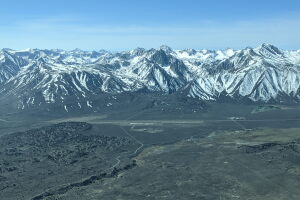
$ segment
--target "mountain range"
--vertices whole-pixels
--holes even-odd
[[[300,102],[300,50],[289,51],[280,49],[270,44],[263,44],[258,47],[239,50],[228,49],[224,50],[196,50],[192,49],[174,50],[167,46],[162,46],[157,49],[148,49],[138,48],[133,50],[120,52],[111,52],[103,50],[97,51],[84,51],[77,49],[70,51],[56,49],[52,50],[30,49],[23,50],[1,49],[0,54],[0,102],[8,102],[17,109],[24,109],[41,106],[47,104],[58,104],[68,110],[64,104],[72,102],[79,110],[83,107],[93,108],[93,99],[103,95],[114,95],[122,93],[132,93],[136,92],[170,94],[176,93],[193,98],[206,101],[219,101],[226,100],[238,102],[243,101],[266,103],[273,102]]]

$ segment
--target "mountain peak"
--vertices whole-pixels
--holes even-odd
[[[271,44],[265,43],[264,43],[258,47],[259,50],[262,51],[260,50],[265,50],[273,54],[282,54],[281,50],[275,46]]]
[[[268,47],[274,47],[274,45],[269,43],[263,43],[259,46],[267,48]]]
[[[162,47],[161,45],[159,49],[165,51],[167,53],[171,53],[173,51],[172,48],[166,45],[162,45]]]
[[[70,51],[76,53],[82,52],[84,51],[78,48],[76,48]]]
[[[13,49],[8,48],[5,48],[1,49],[1,51],[13,51]]]
[[[140,55],[146,51],[144,50],[146,49],[142,48],[139,47],[135,49],[131,51],[130,50],[131,54],[136,55]]]
[[[196,50],[191,48],[188,48],[182,51],[189,53],[187,54],[192,55],[193,55],[197,53],[197,51]]]

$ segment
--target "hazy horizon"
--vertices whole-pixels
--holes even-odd
[[[129,49],[111,50],[102,48],[96,49],[84,49],[76,47],[77,48],[71,49],[67,49],[69,48],[64,49],[60,48],[41,48],[31,47],[20,49],[14,49],[7,47],[2,48],[3,50],[8,49],[15,51],[26,51],[38,49],[39,50],[53,50],[72,51],[78,50],[83,51],[106,51],[114,53],[115,51],[116,53],[119,52],[128,51],[141,48],[146,50],[153,49],[158,49],[164,46],[170,47],[171,49],[176,51],[179,50],[183,50],[192,49],[202,51],[200,50],[218,51],[218,50],[223,51],[230,49],[235,50],[240,50],[248,48],[257,48],[264,44],[276,46],[278,48],[282,50],[292,51],[296,51],[300,50],[300,45],[299,48],[292,49],[288,49],[282,48],[273,44],[267,43],[263,43],[256,46],[245,46],[241,48],[233,48],[229,47],[221,48],[210,49],[206,48],[190,48],[188,47],[180,49],[173,48],[172,46],[165,44],[164,44],[157,46],[148,48],[140,46]]]

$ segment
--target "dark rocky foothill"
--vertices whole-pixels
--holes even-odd
[[[11,194],[4,199],[13,199],[12,196],[17,195],[13,191],[29,197],[32,196],[38,192],[42,193],[46,188],[57,187],[61,185],[68,184],[69,186],[59,190],[68,190],[69,187],[77,187],[81,184],[86,185],[91,183],[99,178],[108,176],[105,171],[115,164],[117,155],[124,155],[126,158],[126,152],[131,152],[130,150],[136,148],[137,144],[131,138],[112,136],[107,136],[99,134],[87,134],[93,125],[83,122],[66,122],[31,130],[11,134],[1,137],[0,144],[0,191],[6,191],[2,194]],[[112,171],[110,176],[113,176],[120,171],[131,168],[126,166],[123,168],[116,168],[118,171]],[[85,179],[83,182],[76,182],[81,179]],[[35,199],[42,199],[39,196]],[[28,188],[24,191],[23,187]],[[89,179],[84,178],[91,176]]]

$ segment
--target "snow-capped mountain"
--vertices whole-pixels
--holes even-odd
[[[71,102],[78,104],[78,108],[84,106],[93,107],[91,99],[105,93],[114,94],[118,93],[143,91],[148,92],[159,92],[167,94],[183,91],[182,95],[186,95],[203,100],[218,100],[224,97],[235,100],[247,99],[255,102],[284,101],[300,101],[300,51],[288,51],[279,49],[272,45],[264,44],[256,48],[248,48],[241,50],[228,49],[224,50],[196,50],[192,49],[180,50],[173,50],[169,47],[163,46],[158,49],[145,49],[139,48],[129,51],[114,53],[106,51],[84,51],[77,49],[72,51],[28,49],[20,51],[6,49],[0,50],[0,100],[13,99],[19,109],[45,104]]]
[[[17,56],[16,56],[9,51],[11,50],[9,50],[4,49],[0,51],[0,84],[4,83],[9,79],[14,76],[19,72],[20,68],[28,64],[28,62],[21,57]]]

